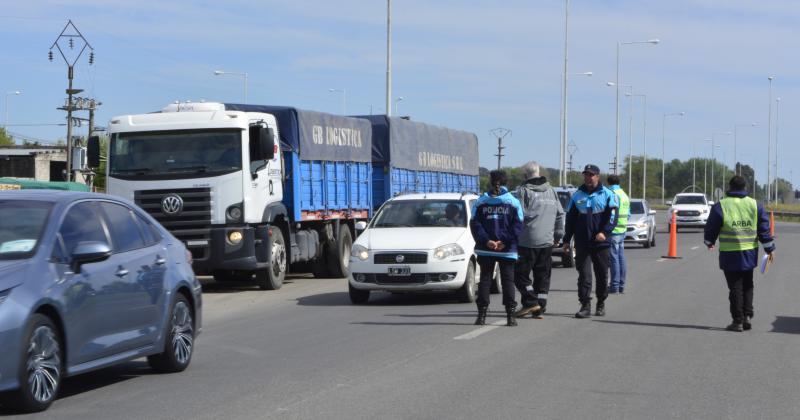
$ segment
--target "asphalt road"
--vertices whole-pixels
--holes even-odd
[[[544,320],[523,319],[517,329],[500,326],[473,327],[475,308],[444,295],[374,295],[366,306],[350,305],[344,279],[319,280],[304,276],[292,277],[279,292],[262,292],[247,286],[205,285],[205,323],[191,367],[182,374],[157,375],[142,360],[68,379],[59,398],[47,412],[30,418],[85,419],[212,419],[221,418],[352,419],[533,418],[546,419],[753,418],[784,419],[800,417],[800,307],[796,302],[800,292],[800,261],[795,250],[800,244],[800,224],[777,224],[778,244],[776,263],[766,276],[756,273],[754,330],[738,334],[722,329],[730,322],[725,281],[717,265],[717,253],[704,249],[700,231],[679,232],[679,260],[664,260],[668,236],[660,232],[656,249],[628,248],[629,276],[626,294],[609,297],[606,317],[579,320],[572,317],[578,308],[575,270],[555,267],[548,310]],[[493,295],[489,322],[505,324],[499,295]]]

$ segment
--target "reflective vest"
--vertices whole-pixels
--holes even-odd
[[[723,217],[723,222],[719,237],[720,244],[719,248],[721,252],[730,251],[740,251],[758,249],[757,233],[758,213],[757,204],[755,200],[749,197],[726,197],[720,201]]]
[[[617,217],[618,217],[616,226],[612,232],[612,234],[623,234],[627,231],[627,227],[630,210],[630,200],[626,193],[620,188],[617,188],[612,190],[617,196],[619,203]]]

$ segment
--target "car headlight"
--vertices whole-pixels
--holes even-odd
[[[453,243],[438,247],[434,250],[433,254],[434,258],[441,260],[450,257],[464,254],[463,248],[457,244]]]
[[[352,256],[356,256],[359,260],[366,261],[369,257],[369,252],[368,248],[358,244],[354,244],[352,247],[351,254]]]
[[[640,223],[636,223],[635,226],[637,228],[643,228],[647,227],[647,223],[645,222],[638,222]]]

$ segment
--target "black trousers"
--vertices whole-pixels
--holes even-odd
[[[598,248],[576,247],[576,268],[579,274],[577,285],[579,301],[583,305],[591,302],[592,279],[592,270],[596,279],[595,294],[599,303],[605,301],[608,296],[608,280],[610,247]]]
[[[537,304],[543,307],[546,306],[550,285],[552,261],[552,247],[540,248],[534,248],[518,247],[518,259],[515,265],[515,285],[520,293],[522,306],[527,307],[533,306]],[[531,281],[531,273],[533,273],[533,281]]]
[[[478,307],[482,307],[489,306],[490,298],[491,285],[493,281],[494,267],[495,262],[499,263],[499,268],[501,279],[501,284],[503,300],[503,305],[507,307],[512,306],[516,306],[514,284],[514,261],[492,257],[478,256],[477,260],[480,267],[480,281],[478,287],[478,295],[476,302]]]
[[[739,271],[729,271],[725,270],[724,273],[729,289],[730,312],[734,323],[740,324],[744,321],[744,317],[753,317],[754,313],[753,306],[753,294],[754,290],[753,275],[753,270]]]

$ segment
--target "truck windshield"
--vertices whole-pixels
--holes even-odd
[[[439,200],[427,199],[425,200],[395,200],[386,203],[374,218],[372,224],[372,228],[417,227],[466,227],[466,212],[465,203],[461,200]]]
[[[113,136],[110,145],[110,175],[120,177],[130,176],[161,177],[182,177],[187,175],[215,173],[215,175],[237,171],[242,168],[242,131],[237,129],[233,130],[120,133]]]

